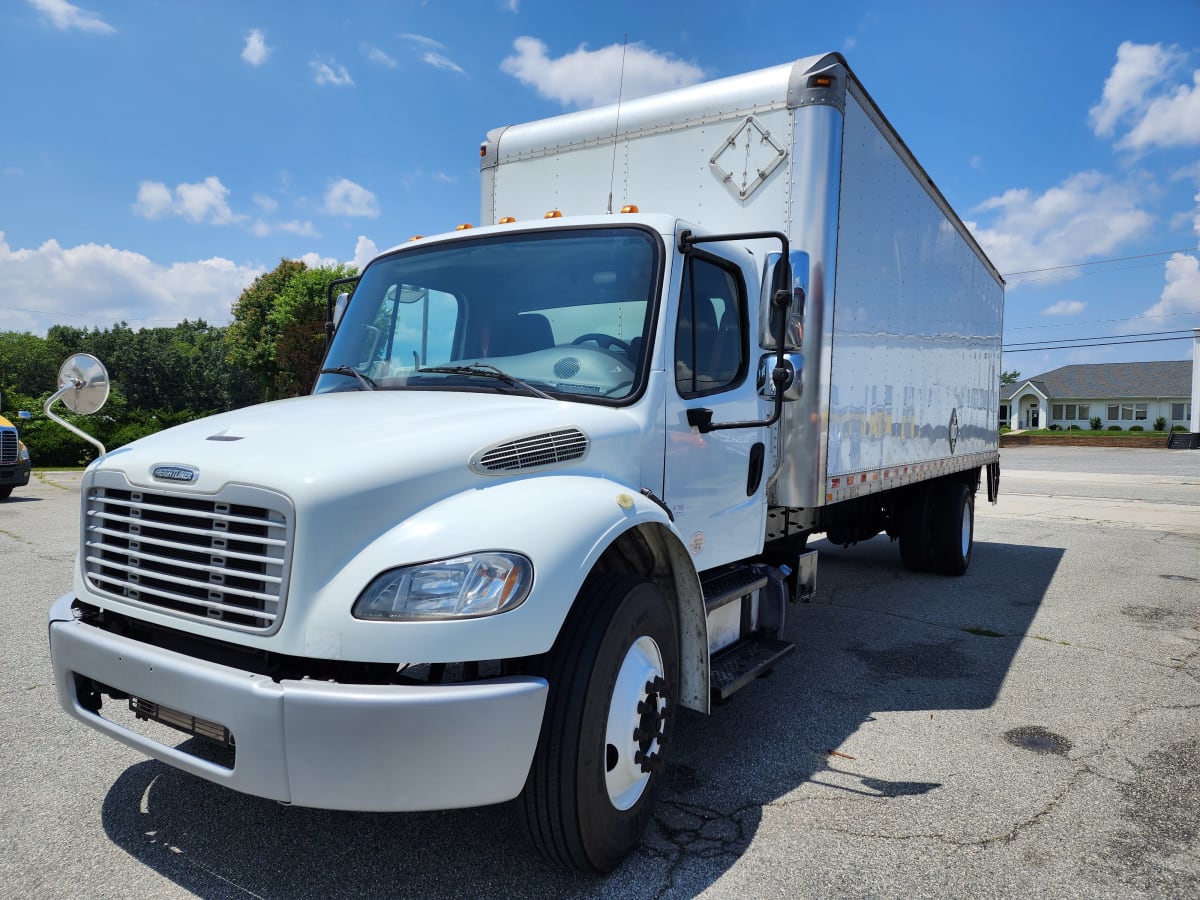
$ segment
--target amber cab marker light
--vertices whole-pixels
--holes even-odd
[[[544,218],[547,219],[562,218],[562,212],[556,209],[550,211],[545,214]]]
[[[809,82],[809,87],[824,88],[832,87],[833,83],[833,76],[817,75],[811,78]]]
[[[639,213],[639,207],[635,204],[629,204],[621,207],[620,213],[624,214],[633,213]]]
[[[472,229],[474,227],[468,223],[464,223],[457,226],[455,230],[458,231],[463,231]]]
[[[481,144],[479,152],[481,158],[486,157],[486,144]]]
[[[409,242],[413,242],[418,240],[423,239],[424,235],[418,235],[420,234],[411,236],[408,240]]]
[[[498,221],[498,224],[511,224],[516,222],[515,217],[510,216],[501,217]]]

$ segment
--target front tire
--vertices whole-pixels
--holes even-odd
[[[553,648],[536,666],[549,682],[550,689],[538,747],[517,807],[536,847],[551,860],[588,872],[611,872],[638,844],[652,812],[660,788],[678,700],[678,633],[673,610],[656,584],[634,576],[601,576],[585,585]]]

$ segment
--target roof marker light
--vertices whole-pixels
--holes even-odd
[[[508,224],[515,223],[516,221],[515,217],[510,216],[501,217],[498,221],[498,224]]]
[[[639,207],[635,204],[628,204],[621,207],[620,211],[622,214],[631,213],[639,213]]]
[[[469,223],[464,223],[457,226],[455,230],[458,231],[463,231],[472,229],[474,227]]]
[[[555,209],[548,212],[544,215],[544,219],[548,219],[561,218],[563,214],[560,210]]]
[[[413,242],[424,238],[424,235],[417,234],[412,236],[408,239],[409,242]]]

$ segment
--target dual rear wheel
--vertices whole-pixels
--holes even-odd
[[[973,546],[974,489],[964,481],[945,480],[914,490],[898,509],[897,522],[901,556],[906,569],[917,572],[934,572],[956,576],[964,574],[969,565]]]

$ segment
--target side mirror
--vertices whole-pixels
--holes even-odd
[[[332,325],[335,332],[340,323],[348,306],[350,296],[348,292],[340,292],[337,297],[334,304],[332,316]]]
[[[763,294],[760,300],[760,345],[765,349],[774,350],[776,346],[775,335],[778,329],[771,315],[773,308],[772,299],[779,290],[786,290],[791,294],[791,300],[787,314],[785,350],[794,351],[802,349],[803,325],[809,276],[809,254],[803,251],[791,251],[788,260],[783,260],[781,252],[768,254],[764,268]]]
[[[57,416],[51,409],[52,405],[60,399],[67,408],[78,414],[91,414],[100,409],[109,397],[109,380],[106,368],[95,356],[81,352],[68,358],[60,368],[58,376],[59,389],[45,401],[44,410],[47,417],[62,427],[97,447],[102,457],[106,452],[104,445],[75,426]]]

